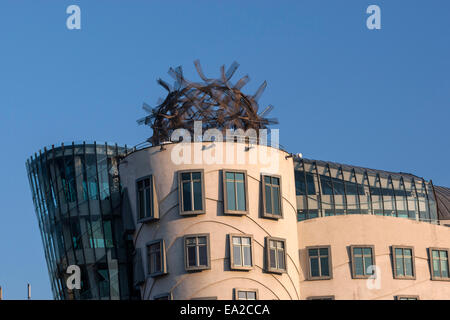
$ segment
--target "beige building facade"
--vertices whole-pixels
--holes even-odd
[[[130,225],[129,229],[136,250],[134,257],[134,281],[144,299],[280,299],[287,300],[310,299],[392,299],[408,298],[429,299],[446,299],[450,297],[450,281],[448,269],[448,249],[450,245],[450,228],[441,224],[432,185],[425,181],[408,180],[408,176],[369,171],[302,160],[280,149],[258,145],[248,145],[240,143],[197,142],[184,149],[182,143],[145,148],[131,152],[121,160],[119,167],[120,179],[126,201],[123,214]]]

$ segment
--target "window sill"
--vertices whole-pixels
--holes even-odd
[[[198,215],[205,214],[205,211],[201,210],[203,211],[182,211],[179,213],[181,217],[182,216],[194,216]]]
[[[283,218],[283,216],[281,215],[274,215],[268,214],[264,214],[263,213],[262,218],[272,219],[273,220],[278,220]]]
[[[224,215],[229,215],[242,216],[250,214],[247,212],[249,211],[224,211]]]
[[[310,277],[306,280],[309,281],[325,280],[330,280],[334,279],[330,276],[325,276],[327,277],[321,276],[323,277]]]
[[[234,266],[230,266],[230,269],[233,271],[248,271],[253,270],[253,266],[247,267]]]
[[[287,270],[271,269],[265,271],[268,273],[281,274],[287,273]]]
[[[395,274],[394,279],[397,280],[416,280],[416,277],[414,276],[396,276]]]
[[[146,280],[151,278],[155,278],[166,275],[167,274],[169,273],[165,272],[161,272],[163,271],[151,274],[147,274],[146,279]]]
[[[202,266],[200,267],[185,267],[185,271],[189,272],[193,272],[206,270],[210,270],[212,268],[209,266]]]
[[[430,281],[448,281],[446,282],[450,281],[450,278],[445,278],[435,277],[430,279],[432,280]]]
[[[145,217],[147,218],[142,218],[137,220],[137,223],[148,223],[153,222],[159,220],[159,218],[151,217]]]

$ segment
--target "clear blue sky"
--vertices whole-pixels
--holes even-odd
[[[67,141],[87,139],[133,145],[143,141],[149,136],[148,128],[136,126],[136,120],[145,114],[140,108],[144,100],[152,106],[164,92],[156,83],[156,78],[170,79],[167,73],[168,67],[182,65],[188,78],[197,79],[192,62],[199,58],[207,75],[218,75],[221,64],[229,65],[235,60],[241,64],[237,76],[249,73],[251,81],[245,89],[252,94],[263,80],[268,80],[268,86],[260,101],[263,105],[274,104],[272,115],[280,120],[280,141],[290,152],[301,152],[308,158],[328,160],[386,170],[410,172],[434,181],[438,185],[450,186],[449,158],[450,82],[450,2],[446,0],[390,1],[373,0],[217,1],[177,1],[99,0],[79,1],[51,0],[43,1],[1,0],[0,5],[0,109],[1,169],[0,254],[0,284],[4,289],[4,299],[26,299],[26,282],[32,282],[34,299],[51,299],[51,293],[37,221],[34,212],[24,164],[26,158],[43,146]],[[69,32],[66,27],[66,7],[77,3],[82,9],[82,30]],[[371,3],[381,6],[382,30],[371,31],[366,28],[366,9]]]

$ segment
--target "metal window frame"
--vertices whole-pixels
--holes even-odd
[[[436,281],[450,281],[450,253],[450,249],[448,248],[433,247],[429,247],[428,250],[429,262],[429,266],[430,270],[431,280]],[[447,268],[449,275],[448,277],[434,276],[433,269],[433,261],[432,252],[434,251],[446,251],[447,253]],[[442,273],[440,262],[439,264],[440,272],[442,276]],[[441,261],[440,258],[439,261]]]
[[[211,268],[210,242],[210,234],[208,233],[201,233],[197,234],[191,234],[185,235],[183,236],[184,258],[185,271],[195,271],[210,270]],[[205,266],[199,266],[198,264],[199,260],[198,247],[199,247],[197,241],[196,248],[196,266],[188,266],[188,257],[186,240],[189,238],[196,238],[198,239],[200,237],[206,237],[207,255],[207,265]]]
[[[205,202],[206,195],[205,194],[205,188],[204,169],[191,169],[189,170],[183,170],[177,171],[178,183],[178,192],[179,210],[179,214],[183,216],[197,215],[206,213]],[[182,178],[183,173],[201,173],[201,179],[202,201],[202,210],[195,210],[185,211],[183,208],[183,199]],[[194,209],[194,196],[192,176],[191,177],[191,193],[192,209]]]
[[[281,175],[261,174],[261,178],[262,204],[262,217],[265,218],[276,219],[274,220],[282,219],[284,218],[283,207],[283,200],[282,183],[282,179]],[[265,181],[265,177],[276,178],[280,179],[279,180],[279,201],[280,213],[279,215],[271,213],[267,213],[266,208],[266,198],[265,189],[266,185]],[[272,183],[270,183],[271,192],[271,196],[273,199],[272,194]],[[272,200],[271,202],[272,204],[272,210],[274,205]]]
[[[333,279],[332,264],[331,246],[329,245],[320,245],[318,246],[309,246],[304,249],[306,249],[308,266],[307,265],[308,275],[307,280],[311,281],[318,280],[328,280]],[[317,249],[319,250],[319,254],[317,258],[319,259],[319,273],[321,274],[320,251],[320,249],[326,248],[328,251],[328,264],[329,276],[322,276],[322,275],[314,277],[311,274],[311,258],[312,258],[309,253],[310,248],[311,249]]]
[[[244,271],[252,270],[254,267],[254,258],[253,235],[249,234],[241,234],[233,233],[228,235],[229,239],[228,238],[229,243],[230,261],[230,269],[235,270],[246,270]],[[251,261],[251,265],[249,266],[239,266],[235,265],[234,258],[234,257],[233,237],[250,238]],[[242,249],[242,244],[241,247]],[[243,255],[242,258],[243,260]]]
[[[167,292],[169,293],[164,293],[158,294],[153,296],[153,300],[173,300],[173,296],[172,292]],[[162,298],[168,298],[166,299],[160,299]]]
[[[414,248],[413,246],[393,245],[392,244],[391,249],[392,264],[393,272],[393,277],[394,279],[407,280],[415,280],[416,278],[415,259],[415,255]],[[399,275],[397,273],[397,266],[395,250],[397,249],[409,249],[411,250],[412,270],[412,276],[404,275],[405,276]],[[402,260],[404,265],[404,256],[402,253]],[[404,268],[405,270],[405,265]]]
[[[266,272],[280,274],[287,273],[288,269],[287,256],[287,242],[285,238],[271,237],[267,236],[266,238],[265,236],[265,243],[266,265]],[[285,268],[281,270],[278,266],[278,248],[277,250],[276,263],[277,267],[275,268],[270,267],[270,241],[280,241],[284,243],[284,253],[283,251],[284,256]]]
[[[397,199],[395,192],[395,190],[393,180],[391,175],[388,175],[387,182],[388,186],[387,186],[388,188],[390,183],[393,195],[394,209],[395,217],[398,217]]]
[[[257,289],[250,289],[238,288],[234,288],[233,291],[234,296],[234,300],[248,301],[252,301],[254,300],[244,299],[239,299],[239,292],[246,292],[246,297],[248,292],[254,292],[255,294],[255,300],[259,300],[259,290]]]
[[[329,295],[327,296],[309,296],[305,299],[308,300],[335,300],[335,296],[333,295]]]
[[[355,247],[356,248],[371,248],[372,252],[372,265],[376,265],[375,245],[350,245],[349,247],[350,251],[351,263],[351,269],[352,279],[367,279],[373,276],[374,275],[370,275],[366,274],[367,270],[365,265],[363,266],[364,274],[365,275],[356,275],[354,252]],[[363,265],[364,263],[364,253],[363,255]]]
[[[222,178],[223,196],[223,200],[224,214],[231,215],[245,215],[249,213],[248,187],[248,185],[247,170],[224,169],[222,171]],[[226,184],[226,173],[243,173],[244,175],[244,187],[245,205],[245,209],[247,210],[230,210],[228,207],[228,192]],[[235,198],[237,202],[237,189],[236,187],[235,194]],[[236,180],[235,183],[235,188],[236,186]]]
[[[164,275],[168,273],[167,270],[167,261],[166,248],[164,239],[158,239],[147,242],[145,246],[146,248],[146,265],[147,271],[146,273],[147,277],[155,278]],[[161,270],[156,272],[150,273],[149,258],[149,247],[155,244],[159,244],[160,248],[160,255],[159,259],[160,259]]]
[[[419,296],[417,295],[398,295],[393,297],[395,298],[393,299],[398,300],[402,300],[402,298],[407,298],[407,300],[420,300]]]

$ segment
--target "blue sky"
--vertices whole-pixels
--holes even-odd
[[[386,170],[409,172],[431,179],[438,185],[450,186],[449,158],[450,44],[450,2],[446,0],[395,1],[365,0],[227,1],[49,0],[45,1],[1,0],[0,6],[0,134],[2,153],[0,168],[3,182],[0,186],[2,206],[0,213],[0,284],[4,289],[4,299],[26,299],[26,282],[32,283],[33,299],[52,299],[50,285],[24,164],[27,157],[44,146],[85,139],[135,145],[149,137],[149,128],[137,126],[136,120],[145,114],[140,108],[143,101],[153,106],[164,91],[155,83],[158,77],[168,80],[167,68],[182,65],[188,79],[199,80],[192,62],[199,58],[206,74],[216,77],[222,64],[229,65],[235,60],[241,64],[237,77],[249,74],[251,81],[243,90],[252,94],[265,79],[269,84],[260,101],[261,105],[274,104],[272,115],[280,120],[280,143],[293,153],[301,152],[308,158],[327,160]],[[72,4],[81,6],[82,30],[66,29],[66,7]],[[380,5],[382,29],[373,31],[366,29],[366,8],[371,4]]]

